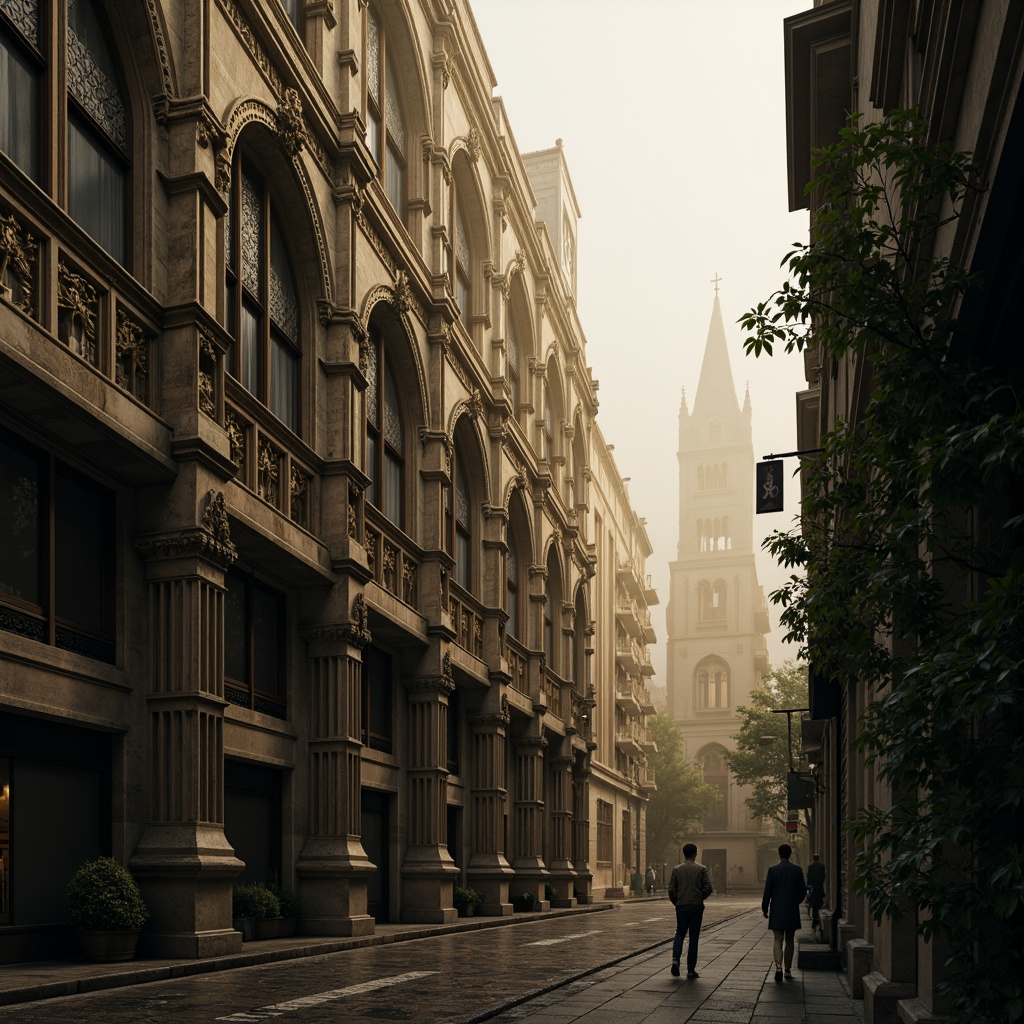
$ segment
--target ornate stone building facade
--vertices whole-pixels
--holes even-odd
[[[926,142],[973,154],[980,192],[964,205],[959,218],[943,221],[930,239],[923,266],[945,257],[970,271],[972,280],[958,311],[955,366],[989,366],[1012,390],[1021,373],[1020,333],[1015,311],[1024,288],[1020,241],[1024,227],[1024,33],[1024,7],[1012,0],[976,4],[832,0],[785,20],[789,194],[790,209],[808,209],[813,231],[815,204],[805,190],[812,177],[812,151],[835,143],[850,111],[870,125],[895,108],[917,107],[929,129]],[[828,867],[825,935],[845,955],[852,992],[865,999],[865,1020],[912,1022],[948,1019],[952,1004],[941,988],[953,961],[976,956],[965,931],[961,950],[939,935],[926,942],[918,928],[929,920],[928,910],[907,905],[903,914],[875,919],[865,893],[856,886],[857,858],[866,845],[848,826],[862,807],[892,807],[894,795],[858,740],[864,708],[886,694],[882,688],[857,678],[818,679],[811,664],[811,721],[804,724],[804,749],[819,766],[814,841]],[[797,395],[798,449],[814,450],[825,433],[844,421],[855,430],[863,419],[872,387],[870,360],[848,355],[829,364],[812,343],[804,352],[807,387]],[[950,617],[974,618],[968,601],[985,590],[985,575],[971,556],[954,550],[955,571],[943,569]],[[985,502],[962,511],[976,538],[993,529],[997,509],[1020,506],[1019,484],[1008,492],[993,487]],[[991,743],[988,755],[1002,762],[1011,756],[979,724],[978,742]],[[959,884],[987,890],[992,881],[970,869]],[[1013,976],[1019,959],[1019,943],[1006,949]],[[974,924],[978,930],[997,927],[987,918]],[[986,835],[968,835],[963,842],[988,842]]]
[[[365,935],[381,920],[449,921],[456,881],[480,890],[485,914],[506,914],[520,891],[566,906],[622,882],[628,867],[621,830],[634,828],[650,781],[636,769],[643,750],[617,745],[613,650],[617,608],[597,591],[631,565],[634,601],[648,546],[595,428],[596,391],[575,306],[577,208],[561,147],[524,157],[517,150],[466,0],[211,0],[210,4],[14,0],[0,4],[0,45],[6,69],[0,115],[0,731],[1,960],[54,954],[67,947],[60,893],[80,861],[107,852],[131,866],[153,913],[143,941],[152,955],[201,958],[237,950],[230,895],[235,880],[272,880],[299,891],[305,934]],[[595,471],[605,489],[617,540],[601,542],[590,498]],[[627,733],[640,730],[644,707],[637,703]],[[602,824],[613,805],[611,845]]]
[[[693,409],[682,399],[679,420],[679,538],[676,560],[670,563],[671,598],[668,609],[667,670],[668,712],[684,732],[688,754],[702,766],[706,781],[720,791],[721,801],[704,823],[704,832],[693,837],[720,893],[731,887],[758,885],[768,864],[766,844],[770,835],[744,804],[750,789],[735,784],[724,758],[741,726],[737,708],[749,703],[749,695],[768,668],[765,635],[769,630],[767,604],[757,576],[753,543],[754,497],[754,460],[749,392],[741,408],[737,398],[719,299],[716,293]]]

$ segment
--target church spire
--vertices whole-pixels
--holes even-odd
[[[714,415],[739,414],[740,408],[736,393],[728,351],[724,324],[716,285],[716,291],[699,380],[692,413],[695,418],[706,419]]]

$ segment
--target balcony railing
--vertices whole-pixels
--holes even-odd
[[[467,651],[479,659],[483,659],[483,632],[484,618],[482,605],[452,581],[449,585],[449,610],[453,627],[456,632],[456,642]]]
[[[525,648],[514,638],[508,637],[506,641],[507,649],[507,658],[511,680],[511,686],[519,692],[527,696],[529,695],[528,668],[528,659]]]
[[[385,526],[366,522],[364,540],[369,568],[376,583],[410,607],[417,608],[417,583],[420,562],[408,544],[400,541],[390,533],[385,533]]]
[[[549,669],[545,669],[541,684],[547,707],[549,713],[560,719],[564,719],[562,695],[563,685],[560,679]]]

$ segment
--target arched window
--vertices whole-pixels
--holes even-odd
[[[367,9],[366,32],[367,94],[367,144],[377,163],[380,177],[389,201],[404,224],[407,208],[407,134],[395,76],[396,56],[389,51],[387,35],[382,21],[372,7]]]
[[[698,621],[702,623],[718,622],[726,618],[726,585],[724,581],[719,579],[712,583],[707,580],[702,580],[697,584],[698,607]]]
[[[544,648],[548,666],[556,673],[560,670],[560,633],[558,625],[562,601],[562,580],[556,545],[552,545],[547,557],[547,598],[544,608]]]
[[[380,329],[376,324],[371,324],[368,351],[366,406],[367,470],[370,481],[367,491],[367,499],[395,525],[404,529],[404,427],[395,378]]]
[[[455,582],[465,590],[470,592],[473,575],[473,530],[470,493],[471,487],[464,460],[458,452],[453,460],[451,485],[445,490],[446,540],[447,546],[455,561]]]
[[[469,329],[470,323],[472,292],[472,262],[469,237],[459,204],[455,204],[454,215],[455,235],[454,239],[455,295],[463,324]]]
[[[730,704],[729,683],[729,671],[725,663],[715,659],[709,659],[698,666],[696,675],[697,697],[697,704],[699,708],[712,710],[729,708]]]
[[[506,627],[506,632],[508,636],[519,638],[519,618],[518,614],[519,596],[519,566],[515,543],[510,541],[506,562],[506,609],[508,616]]]
[[[714,747],[703,752],[699,759],[704,775],[704,781],[718,792],[720,799],[704,820],[704,831],[724,830],[728,828],[728,784],[729,780],[728,769],[721,751]]]
[[[227,291],[228,327],[234,339],[229,358],[229,372],[292,431],[299,432],[299,390],[301,355],[301,325],[297,290],[280,223],[274,211],[269,189],[255,168],[239,157],[234,164],[227,228]]]
[[[507,377],[513,418],[518,418],[520,398],[519,379],[520,356],[519,347],[511,316],[508,321],[506,334],[507,360]]]

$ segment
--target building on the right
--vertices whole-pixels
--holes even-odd
[[[926,330],[951,313],[949,332],[929,374],[952,364],[968,375],[981,374],[1012,399],[1002,412],[996,403],[992,421],[1020,425],[1021,335],[1018,311],[1024,291],[1024,4],[1017,0],[832,0],[785,20],[789,201],[791,210],[809,209],[811,241],[817,243],[834,209],[811,184],[820,169],[814,152],[836,143],[852,112],[861,128],[886,122],[894,112],[916,108],[923,124],[921,144],[972,154],[974,185],[953,217],[949,203],[909,207],[906,198],[921,178],[907,182],[889,216],[933,219],[903,278],[945,288],[933,268],[962,268],[969,275],[947,308],[932,308]],[[846,961],[852,993],[865,999],[865,1021],[1019,1020],[1021,908],[978,921],[975,899],[1001,883],[995,846],[1007,835],[1006,872],[1021,860],[1020,806],[1010,826],[993,814],[990,830],[965,827],[934,836],[933,857],[921,858],[920,875],[941,870],[962,895],[958,929],[927,927],[940,915],[919,895],[926,890],[897,863],[901,849],[889,849],[890,892],[876,886],[887,865],[883,857],[865,886],[867,864],[878,851],[871,835],[847,827],[869,808],[882,827],[903,827],[888,814],[901,806],[920,821],[938,813],[932,802],[950,804],[926,747],[928,729],[943,725],[925,691],[919,728],[906,731],[906,750],[922,749],[922,765],[931,764],[926,785],[895,792],[887,768],[900,741],[887,739],[888,756],[874,757],[862,741],[884,700],[898,717],[907,677],[868,681],[852,672],[820,673],[812,625],[809,635],[812,721],[804,724],[804,750],[815,764],[817,787],[813,842],[827,866],[825,933]],[[919,654],[919,669],[944,684],[942,659],[961,659],[976,627],[990,631],[995,655],[1020,650],[1019,611],[1000,634],[985,618],[996,579],[1020,580],[1022,480],[1020,465],[985,476],[1005,455],[997,452],[976,464],[977,480],[961,481],[965,498],[948,523],[913,522],[933,536],[959,537],[962,547],[906,551],[922,588],[933,584],[946,622],[963,622],[962,642],[926,651],[922,635],[954,636],[945,623],[901,624],[898,605],[883,642],[877,625],[871,641],[905,672]],[[813,453],[840,431],[872,430],[886,410],[877,403],[887,339],[870,348],[831,353],[815,341],[813,322],[803,353],[808,387],[797,395],[798,449]],[[947,715],[969,718],[967,731],[1004,773],[1002,787],[1013,787],[1019,777],[1020,748],[1006,724],[1020,715],[1021,661],[991,681],[1009,696],[993,695],[990,710],[972,712],[967,685],[951,701]],[[968,410],[950,407],[949,428],[934,447],[936,472],[957,455],[962,438],[952,427]],[[972,1014],[957,992],[989,988],[989,1005],[1000,1005],[999,986],[1009,986],[998,1018],[985,1010]],[[978,544],[991,536],[1003,547],[988,565],[972,558]],[[845,615],[855,632],[864,594],[852,587]],[[830,485],[837,486],[846,465],[833,447]],[[907,524],[916,499],[942,501],[921,489],[908,492]],[[969,785],[963,793],[964,823],[976,819]],[[927,390],[919,391],[921,417],[932,416]],[[804,496],[814,486],[810,460],[804,463]],[[821,536],[821,522],[804,521],[804,536]],[[926,482],[927,474],[914,464],[907,478]],[[977,687],[988,686],[980,654]],[[902,914],[887,912],[907,893]],[[867,492],[882,477],[866,473]],[[813,595],[817,580],[808,575],[808,593]],[[873,271],[867,259],[857,273]]]

